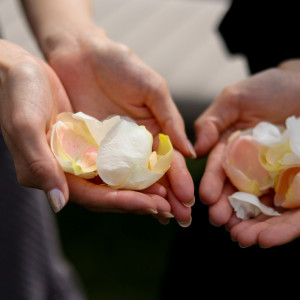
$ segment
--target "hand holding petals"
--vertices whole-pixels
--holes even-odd
[[[160,179],[169,168],[173,157],[173,148],[168,136],[161,134],[159,136],[160,143],[157,152],[152,151],[153,141],[152,135],[144,126],[140,126],[131,120],[117,116],[112,117],[101,122],[96,119],[81,112],[75,114],[67,113],[63,113],[58,116],[57,122],[53,127],[51,139],[51,149],[65,172],[71,173],[87,179],[99,175],[103,182],[112,187],[118,189],[129,189],[136,190],[145,189]]]

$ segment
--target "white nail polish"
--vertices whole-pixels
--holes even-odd
[[[55,213],[59,212],[65,205],[66,204],[66,200],[63,194],[60,190],[55,188],[48,192],[48,196],[49,202],[52,208]]]

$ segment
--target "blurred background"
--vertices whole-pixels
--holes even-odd
[[[218,25],[231,2],[226,0],[93,0],[94,13],[97,24],[104,29],[112,39],[128,45],[146,62],[166,79],[173,97],[184,118],[189,137],[193,141],[193,123],[197,116],[209,105],[225,86],[245,78],[249,74],[243,57],[230,55],[224,47],[223,42],[217,31]],[[93,300],[102,299],[112,300],[127,299],[157,300],[169,266],[177,231],[189,231],[179,227],[173,219],[168,226],[163,226],[150,216],[141,216],[117,214],[95,214],[69,203],[57,216],[61,239],[65,254],[79,274],[89,298]],[[0,16],[4,38],[20,45],[32,53],[43,58],[28,27],[17,0],[0,0]],[[194,179],[196,194],[205,163],[205,159],[186,160]],[[219,230],[209,225],[207,218],[201,222],[193,220],[192,225],[202,227],[199,234]],[[197,203],[194,209],[201,209],[207,217],[206,207]],[[183,253],[183,258],[190,253]]]

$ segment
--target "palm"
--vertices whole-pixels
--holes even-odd
[[[169,134],[175,147],[184,149],[182,141],[184,129],[183,121],[173,102],[161,77],[148,67],[127,48],[106,38],[98,39],[96,31],[94,38],[84,38],[77,51],[67,51],[63,49],[58,50],[59,55],[53,55],[50,59],[50,63],[64,85],[75,111],[82,111],[101,120],[111,115],[125,115],[144,125],[156,136],[160,131]],[[168,172],[170,182],[167,182],[168,198],[176,198],[171,205],[175,217],[182,220],[188,219],[190,215],[190,208],[182,206],[180,202],[191,202],[194,192],[192,180],[180,154],[176,153],[172,169],[175,172]],[[151,195],[144,207],[151,207],[166,212],[170,211],[170,207],[163,197],[156,197],[155,201]],[[134,210],[142,211],[141,207],[137,208],[132,192],[124,191],[118,191],[119,199],[127,197],[131,199],[130,207]],[[121,201],[113,207],[108,202],[104,207],[98,204],[98,210],[105,211],[109,206],[112,211],[129,210],[125,207],[126,203]],[[99,192],[106,193],[105,189],[97,189],[94,194],[99,196]],[[90,198],[90,205],[86,201],[86,206],[95,206],[95,202]],[[182,192],[181,184],[175,184],[175,180],[185,186],[185,192]],[[80,194],[85,188],[82,184],[82,189],[76,192]],[[74,178],[68,182],[73,186]],[[176,165],[181,170],[179,174]],[[168,189],[173,184],[174,188]],[[147,193],[155,193],[151,190]],[[105,196],[110,197],[108,192]],[[135,192],[138,198],[139,193]],[[152,205],[148,205],[151,200]],[[178,200],[179,205],[175,204]]]
[[[281,245],[290,242],[300,236],[300,209],[292,209],[294,210],[289,210],[276,217],[271,217],[260,215],[256,218],[241,222],[239,222],[231,226],[229,226],[232,239],[238,241],[240,245],[245,246],[250,246],[256,244],[260,245],[262,247],[271,247]]]
[[[175,113],[175,107],[169,95],[167,101],[161,101],[160,107],[153,105],[155,97],[157,104],[160,97],[166,97],[166,88],[163,81],[160,76],[147,66],[140,60],[127,48],[108,39],[102,40],[95,40],[91,39],[78,52],[74,51],[65,55],[60,55],[51,60],[50,63],[62,81],[72,102],[75,111],[83,111],[88,114],[95,116],[100,120],[110,115],[116,114],[130,116],[138,122],[145,124],[154,135],[163,130],[158,122],[156,112],[168,114]],[[183,128],[183,123],[179,125]],[[177,111],[178,119],[180,119]]]

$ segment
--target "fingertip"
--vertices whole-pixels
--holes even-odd
[[[62,191],[56,188],[52,188],[47,194],[50,206],[55,213],[57,213],[65,206],[67,202],[66,198],[62,192]]]
[[[206,155],[214,145],[215,145],[219,138],[219,132],[217,128],[213,122],[209,121],[201,122],[196,122],[194,128],[195,126],[196,139],[194,147],[196,153],[199,157]]]

